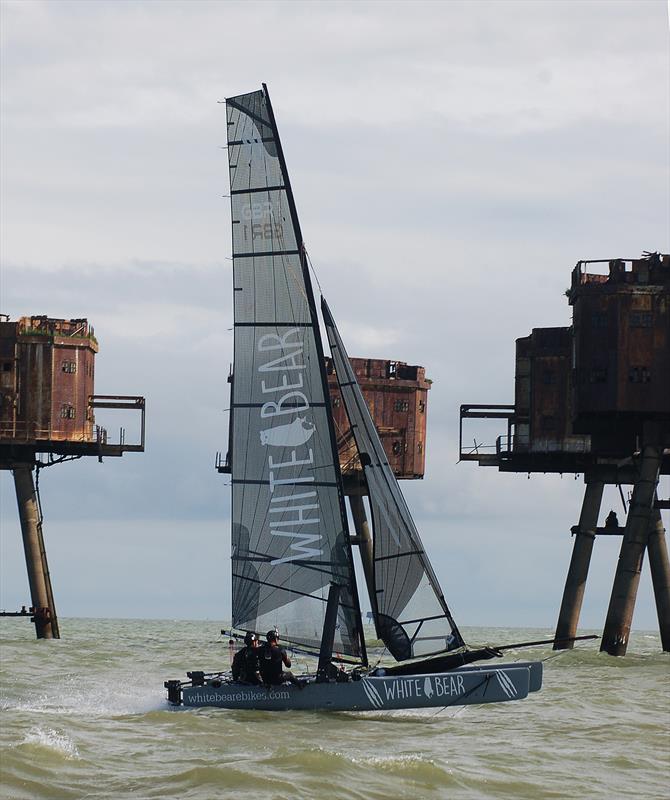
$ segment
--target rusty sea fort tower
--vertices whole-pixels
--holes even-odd
[[[600,649],[615,656],[626,653],[644,555],[648,556],[663,651],[670,651],[670,567],[661,510],[670,509],[670,500],[659,496],[659,476],[670,474],[670,255],[647,253],[640,258],[577,262],[566,294],[573,309],[573,323],[570,327],[535,328],[529,336],[517,339],[514,405],[470,404],[460,406],[460,458],[513,473],[578,473],[584,475],[585,491],[578,523],[571,530],[574,540],[555,636],[566,641],[576,633],[595,537],[612,534],[623,537]],[[490,447],[467,447],[464,442],[464,420],[498,419],[506,423],[506,432]],[[613,511],[599,524],[604,485],[619,486],[633,486],[622,526]],[[556,642],[554,648],[572,647],[572,641]]]
[[[126,451],[144,451],[145,403],[143,396],[96,395],[94,389],[95,361],[98,345],[93,329],[86,319],[55,319],[44,316],[27,316],[13,322],[4,314],[0,319],[0,469],[13,471],[31,600],[18,611],[0,611],[0,616],[27,617],[34,622],[37,638],[60,638],[58,622],[42,526],[42,515],[39,494],[40,469],[86,456],[119,457]],[[139,414],[140,441],[127,442],[124,427],[114,436],[95,421],[95,409],[131,410]]]

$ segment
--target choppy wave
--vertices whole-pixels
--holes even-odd
[[[591,798],[636,797],[654,800],[666,797],[669,656],[660,653],[659,636],[649,633],[636,634],[625,660],[599,654],[596,643],[557,655],[543,648],[509,654],[509,658],[546,658],[544,690],[521,702],[491,706],[364,713],[269,712],[172,709],[164,699],[163,681],[195,668],[212,669],[226,667],[227,647],[218,641],[216,624],[65,620],[61,642],[36,643],[27,627],[18,635],[15,621],[0,625],[1,660],[0,798],[15,800],[147,799],[214,800],[252,794],[255,800],[435,800],[445,798]],[[472,641],[515,641],[543,637],[544,631],[471,631]]]
[[[50,753],[70,759],[75,758],[79,758],[79,753],[75,743],[70,736],[62,732],[49,728],[33,727],[25,736],[22,745],[27,745],[30,749],[34,748],[46,750]],[[44,758],[44,753],[40,753],[35,757]]]

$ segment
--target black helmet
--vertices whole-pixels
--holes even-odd
[[[256,638],[255,634],[251,632],[247,632],[244,638],[244,640],[245,644],[249,646],[250,645],[254,642]]]
[[[277,641],[278,638],[276,630],[272,629],[272,630],[268,631],[266,635],[266,638],[268,642],[275,641]]]

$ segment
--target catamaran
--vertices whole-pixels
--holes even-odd
[[[301,685],[261,686],[236,683],[229,672],[187,672],[188,680],[166,680],[168,700],[173,704],[248,709],[374,710],[434,707],[519,700],[542,687],[542,662],[475,664],[502,654],[497,649],[468,648],[453,618],[389,462],[328,305],[322,298],[321,311],[334,367],[358,453],[372,527],[371,547],[359,547],[377,637],[397,664],[373,668],[368,659],[349,529],[316,302],[294,199],[267,86],[226,100],[233,253],[234,349],[229,455],[232,491],[232,636],[278,628],[285,643],[319,659],[313,674],[301,676]]]

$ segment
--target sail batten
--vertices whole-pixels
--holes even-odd
[[[266,88],[227,100],[228,146],[233,249],[234,353],[231,412],[232,555],[235,566],[233,577],[233,627],[261,632],[277,626],[282,637],[294,644],[319,648],[330,583],[342,586],[337,616],[336,651],[365,660],[365,650],[330,409],[318,321],[295,205]]]
[[[401,660],[447,651],[463,646],[464,642],[448,607],[387,457],[336,326],[326,302],[322,298],[322,310],[338,383],[363,469],[371,512],[373,533],[374,595],[371,599],[377,632],[395,658]]]

